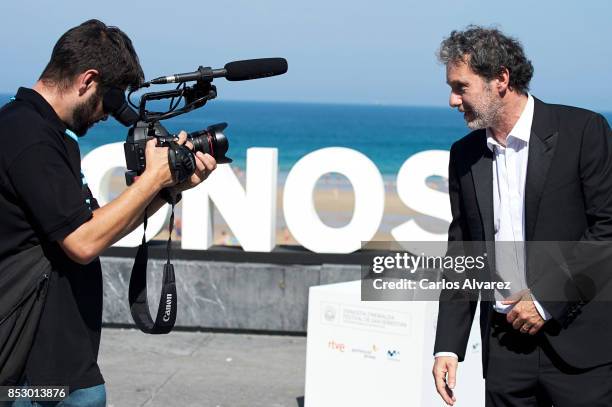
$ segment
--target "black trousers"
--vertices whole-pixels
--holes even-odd
[[[612,363],[588,369],[576,369],[566,364],[550,346],[544,334],[540,333],[533,336],[521,333],[513,328],[505,319],[505,315],[496,313],[490,334],[488,369],[486,380],[486,407],[552,406],[557,407],[583,407],[612,406]]]

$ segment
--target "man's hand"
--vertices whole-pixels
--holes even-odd
[[[435,358],[435,360],[432,373],[433,373],[436,389],[440,396],[441,396],[445,403],[452,406],[456,401],[453,391],[456,383],[456,374],[458,363],[458,359],[451,356],[440,356]]]
[[[146,167],[141,177],[151,177],[158,184],[160,189],[174,185],[175,181],[169,168],[168,157],[168,147],[157,147],[157,139],[152,139],[146,142],[145,155]]]
[[[217,166],[216,160],[211,155],[198,152],[195,155],[196,169],[194,173],[190,178],[190,179],[174,187],[180,192],[181,192],[194,187],[198,185],[202,182],[209,176],[211,172],[215,170]],[[185,144],[189,149],[193,150],[193,146],[191,142],[187,141],[187,133],[184,131],[180,131],[177,143],[181,145]]]
[[[525,334],[534,335],[542,328],[546,321],[542,318],[534,304],[529,291],[522,291],[501,302],[505,305],[514,304],[514,306],[511,311],[507,314],[507,321],[512,324],[513,328]]]

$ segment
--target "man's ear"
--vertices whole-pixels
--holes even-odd
[[[77,83],[79,95],[80,97],[90,89],[94,87],[94,83],[97,83],[99,79],[99,72],[94,69],[90,69],[78,75],[77,79]]]
[[[509,70],[505,67],[502,67],[501,71],[500,72],[497,76],[497,89],[499,93],[505,93],[509,88],[509,82],[510,74]]]

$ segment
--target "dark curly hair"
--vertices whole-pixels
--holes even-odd
[[[98,20],[92,19],[72,28],[62,35],[53,48],[51,59],[41,75],[40,80],[56,85],[62,89],[66,89],[77,75],[89,69],[97,69],[100,75],[100,85],[107,88],[112,87],[126,88],[131,85],[139,85],[144,79],[144,74],[131,41],[128,36],[117,27],[109,26]]]
[[[522,46],[518,40],[507,36],[497,29],[470,25],[463,31],[452,31],[449,36],[442,42],[437,55],[439,60],[445,64],[466,61],[468,65],[474,72],[487,80],[491,80],[498,76],[504,68],[509,70],[509,87],[524,95],[529,89],[529,84],[533,74],[533,65],[526,57]]]

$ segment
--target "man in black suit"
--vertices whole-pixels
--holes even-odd
[[[512,281],[516,289],[512,292],[485,290],[443,290],[440,299],[433,372],[437,391],[448,405],[453,405],[458,362],[463,360],[479,296],[481,301],[480,318],[487,406],[611,406],[612,400],[612,307],[603,300],[612,298],[605,270],[596,275],[587,273],[585,268],[562,268],[560,262],[537,262],[545,250],[536,249],[538,242],[576,242],[574,258],[582,261],[588,254],[610,252],[588,248],[589,242],[612,241],[612,139],[609,125],[601,115],[582,109],[544,103],[527,93],[534,68],[518,42],[495,29],[470,26],[464,31],[454,31],[442,43],[438,57],[446,66],[447,82],[451,88],[450,105],[463,113],[468,126],[474,131],[452,145],[449,166],[449,192],[453,219],[449,228],[449,243],[465,241],[479,242],[489,261],[486,279]],[[585,280],[591,289],[585,297]]]

